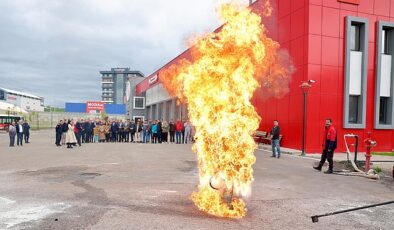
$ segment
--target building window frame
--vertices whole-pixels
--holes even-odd
[[[145,109],[146,106],[145,101],[145,97],[140,97],[137,96],[133,97],[133,109]],[[143,106],[141,107],[136,107],[136,99],[142,99],[143,101]]]
[[[394,51],[393,47],[394,43],[394,22],[378,21],[376,31],[377,36],[376,49],[376,62],[375,93],[375,102],[374,129],[394,129]],[[382,98],[381,94],[382,74],[382,69],[383,55],[391,55],[391,61],[390,86],[390,96],[384,99],[386,103],[385,108],[381,108],[381,104]],[[386,50],[383,46],[384,42],[387,48]],[[381,112],[386,113],[382,116]],[[384,117],[384,121],[380,120]],[[386,38],[382,37],[386,35]],[[385,33],[389,32],[389,34]],[[389,40],[385,39],[389,38]]]
[[[367,94],[368,58],[368,19],[358,17],[348,16],[346,17],[345,44],[345,49],[344,84],[344,106],[343,127],[351,129],[365,129],[366,125],[366,98]],[[352,53],[350,52],[354,52],[352,45],[355,43],[351,41],[352,37],[352,29],[354,25],[359,26],[359,48],[358,52],[362,52],[361,61],[361,90],[360,94],[357,99],[358,103],[356,109],[356,121],[350,119],[350,97],[357,96],[350,94],[350,74],[351,70],[350,63],[351,59],[350,57]]]

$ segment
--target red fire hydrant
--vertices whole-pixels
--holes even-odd
[[[370,169],[370,165],[371,151],[372,147],[376,146],[377,144],[377,142],[371,139],[371,132],[368,132],[368,136],[364,141],[366,148],[366,155],[365,168],[365,172],[368,172]]]

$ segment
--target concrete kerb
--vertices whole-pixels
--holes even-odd
[[[309,153],[305,156],[301,156],[301,151],[299,150],[289,148],[281,147],[281,153],[284,154],[289,155],[293,157],[308,159],[312,160],[319,161],[321,157],[321,153]],[[392,172],[394,164],[393,162],[371,162],[373,163],[372,167],[377,166],[379,167],[387,174]],[[344,152],[336,152],[334,155],[334,162],[343,162],[347,160],[347,154]],[[377,161],[394,161],[394,157],[390,156],[386,156],[374,155],[371,157],[372,161],[376,160]],[[259,144],[258,146],[258,150],[263,151],[271,152],[272,150],[271,145],[263,144]],[[358,155],[358,160],[363,161],[365,160],[365,152],[359,152]],[[353,160],[354,158],[354,153],[351,153],[351,156]]]

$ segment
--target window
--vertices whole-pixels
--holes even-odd
[[[389,121],[388,116],[389,98],[387,97],[380,97],[380,101],[379,116],[379,124],[387,124]]]
[[[353,24],[351,25],[350,34],[350,49],[353,51],[360,51],[360,29],[361,31],[360,25]]]
[[[349,123],[356,124],[358,123],[358,119],[359,115],[358,116],[359,106],[359,97],[361,96],[356,96],[353,95],[349,96]]]
[[[387,29],[382,29],[382,53],[385,54],[390,54],[390,39],[391,31],[390,31]]]
[[[393,64],[394,54],[393,44],[394,40],[394,22],[379,21],[376,30],[377,37],[376,48],[376,58],[375,75],[376,73],[375,82],[375,95],[374,118],[374,129],[394,129],[394,62]]]
[[[344,128],[359,129],[365,129],[366,125],[366,101],[367,89],[368,45],[368,19],[350,16],[346,16],[345,47],[344,54],[345,52],[344,79],[344,103],[343,126]]]
[[[0,100],[5,100],[5,92],[2,90],[0,90]]]
[[[133,108],[136,109],[145,109],[145,98],[143,97],[134,97],[134,101],[133,105],[134,104]]]

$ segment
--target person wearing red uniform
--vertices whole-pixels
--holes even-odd
[[[322,167],[327,159],[327,162],[328,160],[329,166],[328,170],[323,173],[329,174],[333,173],[333,160],[334,150],[336,149],[337,145],[337,134],[336,130],[333,126],[332,123],[332,119],[326,119],[325,126],[325,128],[323,140],[323,145],[322,143],[323,150],[320,162],[318,166],[312,167],[315,169],[319,171],[321,171]]]
[[[175,127],[176,131],[175,129],[176,133],[176,144],[180,144],[181,142],[181,138],[183,127],[183,126],[182,122],[178,119],[176,122]]]

